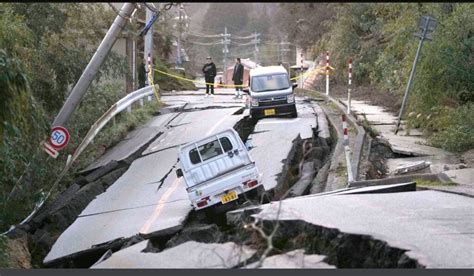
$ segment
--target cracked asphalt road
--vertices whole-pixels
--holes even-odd
[[[106,243],[119,238],[129,238],[139,233],[149,234],[181,226],[192,209],[182,180],[176,178],[174,166],[176,165],[179,145],[234,126],[241,119],[249,113],[240,112],[245,105],[245,100],[232,98],[232,93],[206,98],[202,95],[177,95],[163,97],[163,102],[170,104],[185,105],[185,109],[178,116],[166,114],[158,116],[137,133],[151,133],[160,129],[164,131],[142,154],[117,181],[88,205],[74,222],[57,240],[43,262],[47,263],[91,248],[95,245]],[[263,173],[273,176],[282,169],[281,163],[297,135],[306,136],[310,134],[315,121],[311,114],[311,109],[299,99],[297,104],[301,117],[296,119],[278,118],[260,120],[257,127],[266,130],[265,137],[260,133],[255,138],[254,144],[257,148],[251,153]],[[124,152],[137,148],[136,143],[145,143],[143,134],[138,140],[130,136],[126,144],[120,145],[120,156],[124,156]],[[266,164],[272,151],[282,153],[274,156],[270,165]],[[94,164],[89,167],[97,167],[107,163],[107,158],[102,157],[99,164]],[[114,153],[110,152],[107,156],[113,160]],[[166,128],[163,123],[165,118],[160,116],[166,116]],[[147,135],[148,139],[152,139],[153,135]]]

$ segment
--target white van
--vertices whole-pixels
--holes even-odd
[[[249,104],[250,113],[252,118],[258,118],[271,116],[290,115],[293,117],[297,117],[297,111],[295,103],[294,90],[297,86],[297,84],[292,84],[287,71],[283,66],[268,66],[264,67],[258,67],[250,70],[249,88],[243,89],[244,92],[250,95]]]
[[[176,171],[177,176],[184,178],[189,198],[195,210],[199,210],[213,206],[217,207],[244,198],[244,194],[252,191],[263,192],[263,188],[261,180],[262,176],[259,172],[246,147],[239,135],[234,129],[229,129],[194,142],[189,143],[179,148],[179,163],[181,168]]]

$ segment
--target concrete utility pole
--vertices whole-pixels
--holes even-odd
[[[70,93],[66,101],[54,121],[52,126],[65,126],[73,112],[74,112],[90,85],[117,39],[127,23],[127,18],[129,18],[134,10],[135,6],[133,3],[125,3],[119,12],[112,25],[109,29],[101,43],[87,66],[76,84]]]
[[[179,16],[178,14],[178,32],[179,30],[177,45],[177,59],[176,64],[177,62],[177,67],[180,67],[182,63],[181,58],[181,47],[182,29],[182,11],[183,7],[181,3],[178,9]]]
[[[276,44],[278,45],[278,54],[279,62],[281,62],[282,66],[285,67],[285,68],[288,72],[290,69],[287,65],[287,52],[289,52],[292,50],[288,48],[284,45],[289,45],[292,43],[286,42],[285,43],[282,37],[280,40],[280,43]]]
[[[145,70],[148,76],[149,71],[148,64],[148,56],[152,57],[151,58],[151,65],[153,61],[153,26],[151,26],[145,36],[144,47],[144,56],[143,58],[144,62]],[[149,22],[153,16],[153,14],[151,10],[147,8],[146,9],[146,22]],[[145,82],[146,86],[150,85],[148,78],[149,77],[146,77]]]
[[[258,64],[258,54],[259,50],[258,47],[258,43],[260,43],[260,39],[257,37],[260,36],[260,33],[257,33],[256,30],[253,34],[254,38],[252,42],[253,42],[255,48],[254,49],[254,58],[256,63]]]
[[[224,32],[225,33],[220,35],[223,36],[223,41],[222,39],[223,47],[224,47],[223,50],[224,57],[223,62],[223,78],[224,84],[227,84],[227,76],[226,72],[227,64],[227,55],[229,52],[227,45],[231,43],[230,39],[227,38],[231,36],[230,34],[227,34],[227,27],[225,27]]]
[[[421,37],[419,34],[415,34],[415,36],[420,37],[420,42],[416,54],[411,73],[410,74],[408,83],[402,103],[396,127],[395,134],[397,134],[400,126],[401,120],[410,91],[415,73],[417,64],[423,43],[425,39],[430,40],[432,39],[428,37],[427,38],[427,34],[435,29],[437,24],[436,19],[430,16],[423,16],[419,23],[419,28],[423,30]]]

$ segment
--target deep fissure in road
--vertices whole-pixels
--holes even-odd
[[[257,255],[236,267],[242,267],[251,262],[258,261],[266,247],[266,241],[254,230],[248,228],[249,216],[238,223],[227,224],[225,212],[206,218],[192,210],[181,227],[144,235],[137,234],[131,237],[121,238],[94,246],[90,249],[67,256],[47,265],[51,267],[72,268],[88,268],[98,261],[103,261],[116,252],[147,239],[149,244],[143,252],[153,254],[171,248],[188,241],[195,241],[205,243],[219,243],[232,242],[244,246],[248,246],[257,250]],[[383,242],[373,240],[369,237],[342,234],[336,230],[319,227],[300,221],[280,223],[280,227],[275,237],[274,244],[275,248],[267,257],[276,254],[280,254],[294,250],[304,248],[307,254],[327,254],[326,261],[338,267],[350,268],[355,267],[420,267],[417,263],[405,256],[403,250],[391,248]],[[277,177],[277,186],[274,190],[266,192],[263,196],[255,194],[245,197],[246,201],[238,207],[251,207],[250,211],[245,214],[259,212],[258,206],[271,200],[281,200],[288,197],[305,195],[316,190],[324,189],[325,179],[319,182],[313,182],[320,170],[327,165],[335,144],[333,138],[325,139],[317,136],[318,130],[313,128],[313,137],[309,139],[302,139],[298,136],[293,141],[293,145],[287,158],[282,161],[283,165],[281,173]],[[247,142],[249,135],[253,133],[257,121],[246,116],[234,126],[243,141]],[[265,222],[263,226],[269,233],[274,222]],[[362,260],[358,256],[357,249],[368,256]],[[134,158],[126,161],[128,165],[135,159],[140,158],[140,154],[134,154]],[[237,111],[234,115],[242,114],[242,109]],[[374,251],[379,253],[369,253],[364,251]],[[297,231],[292,228],[302,230]]]
[[[247,200],[240,208],[246,207],[256,211],[259,205],[274,200],[280,200],[293,196],[309,194],[313,178],[324,165],[329,161],[329,157],[334,145],[332,138],[324,139],[318,136],[318,130],[313,128],[313,137],[309,139],[302,139],[298,136],[293,141],[293,145],[286,159],[282,161],[283,165],[282,171],[277,177],[277,186],[273,191],[268,191],[261,197],[255,194],[245,198]],[[206,219],[193,211],[189,215],[181,231],[169,239],[157,238],[151,238],[147,248],[144,252],[152,252],[157,253],[188,241],[193,241],[205,243],[220,243],[233,242],[242,246],[248,246],[258,251],[256,255],[235,267],[242,267],[248,264],[259,260],[265,248],[263,241],[256,232],[241,224],[228,224],[224,213],[218,214],[213,214]],[[234,126],[243,141],[247,142],[249,135],[253,133],[257,121],[246,116]],[[295,248],[282,248],[283,253]],[[325,183],[316,183],[320,185]]]

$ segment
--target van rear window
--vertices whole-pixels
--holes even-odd
[[[196,150],[196,148],[190,150],[189,153],[190,160],[192,164],[197,164],[199,163],[215,157],[224,153],[232,150],[233,148],[232,144],[228,137],[223,137],[218,140],[217,139],[205,144],[200,146]]]

